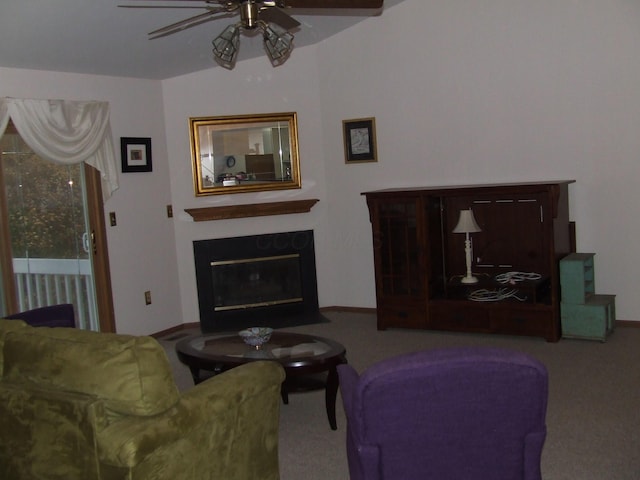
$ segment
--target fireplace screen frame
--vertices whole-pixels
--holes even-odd
[[[213,277],[213,286],[215,302],[214,308],[216,312],[276,305],[288,303],[297,303],[303,301],[301,288],[302,282],[300,268],[300,253],[232,260],[220,260],[211,262],[211,273]],[[216,294],[219,288],[216,281],[218,276],[217,267],[229,267],[235,270],[236,276],[245,281],[247,289],[255,292],[260,290],[261,277],[264,273],[268,273],[268,268],[262,269],[259,265],[266,266],[270,262],[286,261],[287,260],[295,260],[294,268],[287,269],[288,273],[284,274],[291,280],[298,280],[297,289],[292,294],[291,289],[271,292],[262,292],[260,298],[254,298],[247,304],[241,295],[227,295],[226,301],[220,303]],[[246,272],[237,272],[236,267],[248,266],[252,273]],[[224,290],[223,286],[220,290]]]
[[[269,326],[277,328],[281,325],[290,325],[294,317],[314,316],[319,312],[313,230],[301,231],[193,241],[201,331],[206,332],[237,330],[251,326]],[[211,263],[271,257],[278,257],[296,254],[299,259],[302,300],[298,302],[267,303],[246,308],[218,309],[216,304]]]

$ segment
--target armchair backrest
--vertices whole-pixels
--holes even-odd
[[[347,450],[351,480],[487,480],[540,480],[540,458],[546,435],[545,421],[548,392],[548,381],[546,367],[526,354],[490,348],[451,348],[409,354],[387,359],[372,366],[360,376],[350,365],[339,366],[340,386],[348,422]]]
[[[106,409],[114,414],[125,415],[152,416],[163,412],[175,405],[179,399],[179,393],[174,381],[172,371],[163,347],[152,337],[104,333],[68,328],[21,328],[4,335],[3,358],[3,378],[9,381],[26,382],[54,391],[62,391],[94,396],[101,399]]]

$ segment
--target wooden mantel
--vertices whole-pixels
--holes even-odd
[[[240,218],[301,213],[307,213],[320,200],[316,199],[307,199],[305,200],[296,200],[276,202],[253,204],[221,206],[208,207],[185,209],[188,214],[192,216],[195,222],[196,222]]]

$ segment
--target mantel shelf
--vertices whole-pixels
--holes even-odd
[[[252,217],[274,215],[279,215],[299,213],[307,213],[320,200],[316,199],[308,199],[304,200],[296,200],[266,203],[208,207],[185,209],[185,212],[192,216],[195,222],[218,220]]]

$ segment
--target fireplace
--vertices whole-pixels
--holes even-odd
[[[318,310],[314,241],[313,230],[207,240],[193,241],[201,330],[207,332],[242,329],[251,326],[270,326],[276,328],[324,321]]]

